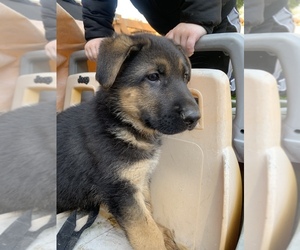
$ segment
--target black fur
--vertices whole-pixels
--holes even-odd
[[[58,194],[57,196],[58,212],[80,208],[88,210],[92,209],[96,205],[102,203],[107,204],[112,209],[117,209],[117,203],[121,201],[126,205],[126,199],[132,195],[135,191],[134,187],[125,181],[119,180],[119,176],[116,173],[119,169],[129,167],[134,163],[143,159],[151,158],[154,152],[143,151],[115,137],[107,131],[112,130],[120,124],[131,129],[130,125],[122,124],[120,120],[112,115],[107,108],[105,102],[104,93],[99,93],[96,97],[102,99],[105,103],[97,103],[95,99],[91,102],[87,103],[68,109],[68,111],[58,115],[58,125],[57,134],[58,138],[57,159],[58,164],[57,177]],[[160,145],[160,137],[152,139],[154,144]]]
[[[0,213],[22,210],[38,209],[43,211],[55,213],[56,207],[56,124],[55,102],[51,103],[43,103],[28,107],[20,108],[0,115],[0,190]]]
[[[120,178],[120,172],[129,170],[132,165],[140,161],[155,158],[161,144],[161,134],[172,134],[181,132],[188,129],[193,129],[199,117],[199,112],[197,104],[186,86],[190,76],[190,65],[186,56],[169,39],[148,35],[128,36],[120,36],[115,39],[108,39],[101,46],[96,77],[102,87],[91,101],[72,107],[58,115],[57,120],[57,208],[58,212],[80,208],[87,210],[91,210],[99,204],[105,204],[115,217],[123,216],[127,208],[135,202],[133,196],[137,191],[136,186],[124,179]],[[119,138],[116,134],[121,131],[129,132],[139,142],[145,143],[152,147],[144,148]],[[130,102],[135,111],[129,111],[124,107]],[[131,101],[135,97],[137,102]]]

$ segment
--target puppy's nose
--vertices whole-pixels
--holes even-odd
[[[184,122],[187,126],[187,127],[193,129],[196,124],[199,119],[200,119],[200,115],[199,110],[189,110],[181,112],[181,116]]]

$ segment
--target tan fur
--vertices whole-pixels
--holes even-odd
[[[126,119],[124,116],[123,120],[126,121],[126,120],[132,124],[133,124],[135,128],[143,134],[151,136],[155,135],[155,131],[144,126],[144,125],[140,120],[140,111],[139,106],[141,105],[148,106],[152,107],[150,106],[156,103],[151,103],[149,100],[147,103],[143,97],[145,94],[145,90],[141,91],[138,89],[134,87],[130,88],[127,88],[123,90],[120,91],[120,99],[122,110],[126,115]]]
[[[142,161],[135,164],[128,169],[124,170],[119,174],[121,178],[129,181],[133,185],[138,189],[134,197],[135,198],[135,202],[127,213],[128,222],[124,226],[129,240],[133,248],[137,250],[155,250],[153,249],[162,250],[166,250],[163,236],[159,228],[152,217],[150,207],[150,202],[146,202],[145,193],[148,197],[146,198],[149,199],[149,176],[156,165],[158,160],[158,156],[152,160]]]
[[[128,181],[137,188],[137,192],[134,197],[136,202],[127,213],[128,222],[125,226],[125,231],[127,232],[127,236],[131,244],[135,250],[184,250],[185,248],[177,245],[174,240],[174,235],[166,228],[156,223],[152,217],[152,211],[150,199],[149,180],[149,176],[156,166],[158,159],[158,154],[152,161],[142,161],[132,166],[127,170],[120,172],[120,177]]]
[[[158,58],[160,57],[156,58],[155,63],[157,65],[158,65],[160,70],[163,70],[164,74],[169,75],[171,74],[172,70],[170,66],[170,63],[166,60],[163,58]],[[153,69],[156,70],[156,68]],[[182,68],[182,65],[181,66]]]
[[[131,87],[133,88],[127,88],[120,91],[120,98],[121,106],[124,112],[134,120],[138,120],[140,116],[140,111],[137,105],[140,101],[140,92],[137,88]],[[143,124],[140,125],[143,127],[145,127],[141,125]]]
[[[128,181],[138,189],[142,193],[145,188],[148,189],[148,186],[149,178],[152,172],[157,164],[159,156],[158,152],[157,155],[151,160],[149,160],[141,161],[131,166],[125,170],[120,171],[119,175],[121,179],[127,180]]]
[[[161,232],[156,223],[152,217],[151,213],[146,207],[143,194],[141,192],[137,192],[135,196],[136,203],[128,212],[127,218],[129,219],[131,218],[125,226],[125,230],[128,238],[132,246],[136,250],[151,250],[155,249],[162,250],[166,250],[163,236]]]
[[[130,132],[126,130],[120,129],[115,129],[110,132],[113,134],[118,138],[135,146],[141,149],[149,151],[153,150],[155,146],[152,144],[145,141],[139,140],[137,140],[135,136]]]
[[[120,68],[124,61],[127,57],[130,52],[133,51],[139,50],[139,48],[142,44],[146,47],[149,46],[149,39],[139,38],[141,39],[133,39],[129,37],[124,35],[120,35],[114,39],[110,40],[110,43],[105,43],[101,44],[100,50],[99,54],[102,54],[101,50],[105,51],[109,51],[113,50],[113,53],[111,53],[109,58],[104,59],[101,57],[102,60],[97,63],[97,67],[96,78],[102,86],[104,88],[110,88],[113,83],[118,73]]]
[[[118,91],[114,98],[118,104],[116,109],[112,111],[124,122],[131,125],[117,128],[113,126],[109,132],[119,139],[124,142],[129,143],[128,147],[132,146],[137,148],[136,153],[147,151],[145,155],[151,155],[156,152],[151,159],[141,160],[132,165],[122,168],[116,173],[118,178],[125,181],[126,185],[132,186],[132,193],[123,208],[121,215],[121,219],[116,217],[121,226],[124,230],[129,241],[134,250],[179,250],[186,249],[175,244],[173,232],[155,222],[152,216],[152,211],[149,184],[150,177],[158,162],[159,156],[159,150],[157,150],[161,142],[157,140],[158,136],[161,132],[151,128],[156,126],[147,125],[149,118],[160,117],[161,103],[165,103],[164,99],[171,100],[179,96],[178,92],[166,91],[162,97],[154,91],[157,82],[147,78],[150,74],[159,73],[165,81],[161,81],[170,87],[174,74],[179,78],[183,77],[184,72],[188,69],[188,60],[184,55],[176,57],[160,57],[159,52],[157,56],[149,58],[138,57],[141,63],[135,65],[131,73],[123,87],[118,80],[116,88]],[[102,56],[98,63],[96,78],[100,83],[103,88],[108,90],[113,84],[123,64],[128,56],[134,52],[142,54],[153,43],[146,37],[129,37],[120,35],[113,39],[107,40],[101,45],[100,52],[114,51],[108,57]],[[139,84],[133,84],[138,78]],[[158,100],[158,96],[164,100]],[[169,115],[167,111],[165,117]],[[145,119],[145,110],[147,115]]]

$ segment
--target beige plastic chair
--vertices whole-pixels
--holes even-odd
[[[68,109],[67,108],[77,104],[81,103],[82,92],[85,91],[91,91],[94,93],[97,91],[100,85],[99,84],[96,80],[95,77],[95,72],[85,72],[87,73],[82,73],[74,74],[70,75],[67,80],[66,91],[64,106],[64,109]]]
[[[19,58],[25,53],[29,51],[43,49],[47,41],[44,36],[43,25],[41,21],[33,21],[28,19],[19,13],[8,7],[4,4],[0,3],[0,44],[0,73],[1,77],[0,88],[0,113],[9,111],[11,107],[17,79],[19,75]]]
[[[20,107],[33,104],[38,103],[40,99],[40,95],[41,91],[56,91],[56,72],[45,72],[43,73],[36,73],[32,74],[22,75],[18,77],[11,108],[12,110]]]
[[[236,156],[232,147],[232,116],[230,88],[227,76],[221,71],[205,69],[193,69],[192,74],[192,79],[189,86],[194,96],[198,99],[201,116],[201,121],[194,130],[171,136],[164,136],[162,151],[159,166],[155,171],[151,183],[151,191],[154,216],[159,223],[174,231],[176,240],[190,250],[207,249],[211,250],[218,249],[235,249],[238,240],[240,228],[240,219],[242,208],[242,189],[240,172]]]
[[[266,72],[258,70],[245,70],[245,168],[245,194],[244,209],[245,213],[244,228],[244,249],[266,250],[265,249],[279,250],[286,249],[290,240],[292,232],[297,200],[297,189],[295,175],[291,164],[286,154],[281,147],[280,143],[281,131],[281,116],[278,91],[276,81],[273,76]]]
[[[64,99],[67,80],[69,74],[68,70],[69,64],[69,58],[73,52],[80,50],[84,48],[85,41],[82,22],[76,20],[64,9],[57,3],[57,53],[59,59],[57,63],[57,111],[62,111],[64,104]]]
[[[283,34],[274,32],[276,33],[254,34],[249,34],[245,35],[245,51],[265,51],[278,57],[283,70],[287,86],[287,107],[285,116],[282,122],[282,145],[291,161],[295,163],[300,163],[300,156],[299,152],[300,146],[300,117],[299,113],[300,101],[299,95],[300,91],[300,83],[299,85],[300,73],[299,69],[300,67],[300,34],[288,33]]]
[[[216,70],[198,69],[192,71],[192,79],[189,85],[192,93],[198,100],[202,116],[201,120],[196,128],[192,131],[177,135],[165,137],[160,163],[154,174],[151,184],[152,200],[154,211],[154,215],[157,221],[175,231],[176,240],[191,250],[202,249],[234,249],[237,243],[240,227],[240,221],[242,201],[242,190],[240,173],[237,160],[231,144],[232,124],[230,90],[227,76],[222,72]],[[69,76],[67,86],[65,108],[80,103],[81,94],[82,90],[96,90],[99,85],[94,79],[95,73],[82,73]],[[101,241],[85,242],[83,235],[78,244],[88,247],[98,246]],[[83,77],[90,77],[90,81],[87,85],[77,82],[79,75]],[[95,234],[91,228],[88,234]],[[100,243],[105,245],[109,246],[109,243]]]
[[[195,45],[195,51],[222,51],[228,54],[230,57],[232,64],[236,86],[236,91],[235,110],[233,122],[233,135],[232,133],[233,146],[237,156],[239,162],[244,162],[244,78],[243,74],[244,64],[244,38],[242,34],[236,33],[221,33],[219,34],[211,34],[203,36]]]

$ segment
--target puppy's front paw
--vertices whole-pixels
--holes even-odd
[[[174,239],[174,234],[168,229],[161,225],[158,225],[160,229],[163,234],[165,246],[167,250],[188,250],[188,249],[181,245],[176,243]]]

